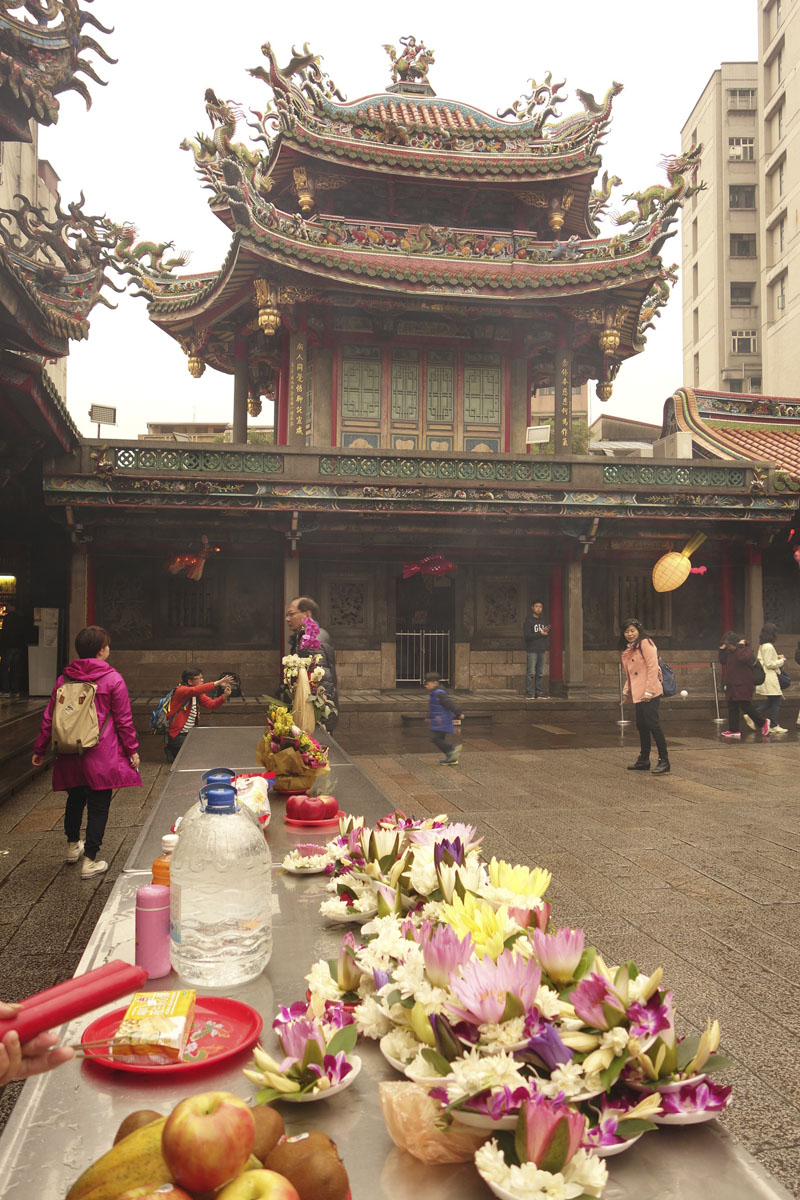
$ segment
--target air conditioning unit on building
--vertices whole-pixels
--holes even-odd
[[[777,309],[782,310],[785,308],[785,295],[778,295],[776,298],[776,305]]]

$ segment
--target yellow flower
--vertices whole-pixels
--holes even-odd
[[[549,871],[539,868],[531,869],[523,865],[512,866],[507,862],[493,857],[489,865],[489,875],[492,886],[505,889],[526,896],[534,895],[543,898],[553,877]]]
[[[502,905],[496,912],[489,903],[467,892],[463,900],[454,892],[451,904],[442,904],[441,919],[453,928],[461,940],[469,933],[475,947],[475,953],[480,958],[487,954],[496,960],[503,950],[509,923],[507,906]]]

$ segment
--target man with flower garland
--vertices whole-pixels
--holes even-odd
[[[319,626],[319,607],[313,599],[306,597],[297,597],[290,602],[286,614],[286,623],[290,633],[287,649],[289,655],[302,655],[307,652],[318,655],[323,673],[320,683],[334,710],[321,723],[328,733],[333,733],[338,721],[338,698],[335,651],[328,632]],[[319,645],[305,645],[308,640],[306,633],[309,619],[316,627],[313,640]],[[281,684],[281,695],[291,702],[291,698],[286,696],[286,687]]]

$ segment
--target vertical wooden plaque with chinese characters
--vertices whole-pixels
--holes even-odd
[[[307,335],[303,332],[291,334],[290,343],[290,358],[288,412],[288,445],[293,446],[306,446],[306,385],[307,363]]]
[[[554,456],[570,456],[572,452],[572,387],[571,383],[572,357],[570,350],[565,346],[559,345],[555,353],[555,401],[554,424]]]

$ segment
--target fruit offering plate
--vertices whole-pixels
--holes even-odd
[[[86,1060],[104,1066],[133,1073],[160,1074],[197,1070],[223,1061],[253,1047],[259,1038],[263,1024],[262,1016],[249,1005],[233,999],[209,996],[197,998],[192,1028],[181,1060],[163,1064],[144,1061],[140,1063],[123,1062],[111,1056],[101,1042],[115,1034],[127,1010],[127,1005],[97,1017],[84,1031],[81,1038]]]
[[[292,818],[284,815],[284,821],[288,826],[300,828],[307,828],[311,827],[320,828],[338,826],[339,820],[347,814],[340,809],[335,816],[322,820],[303,820]]]

